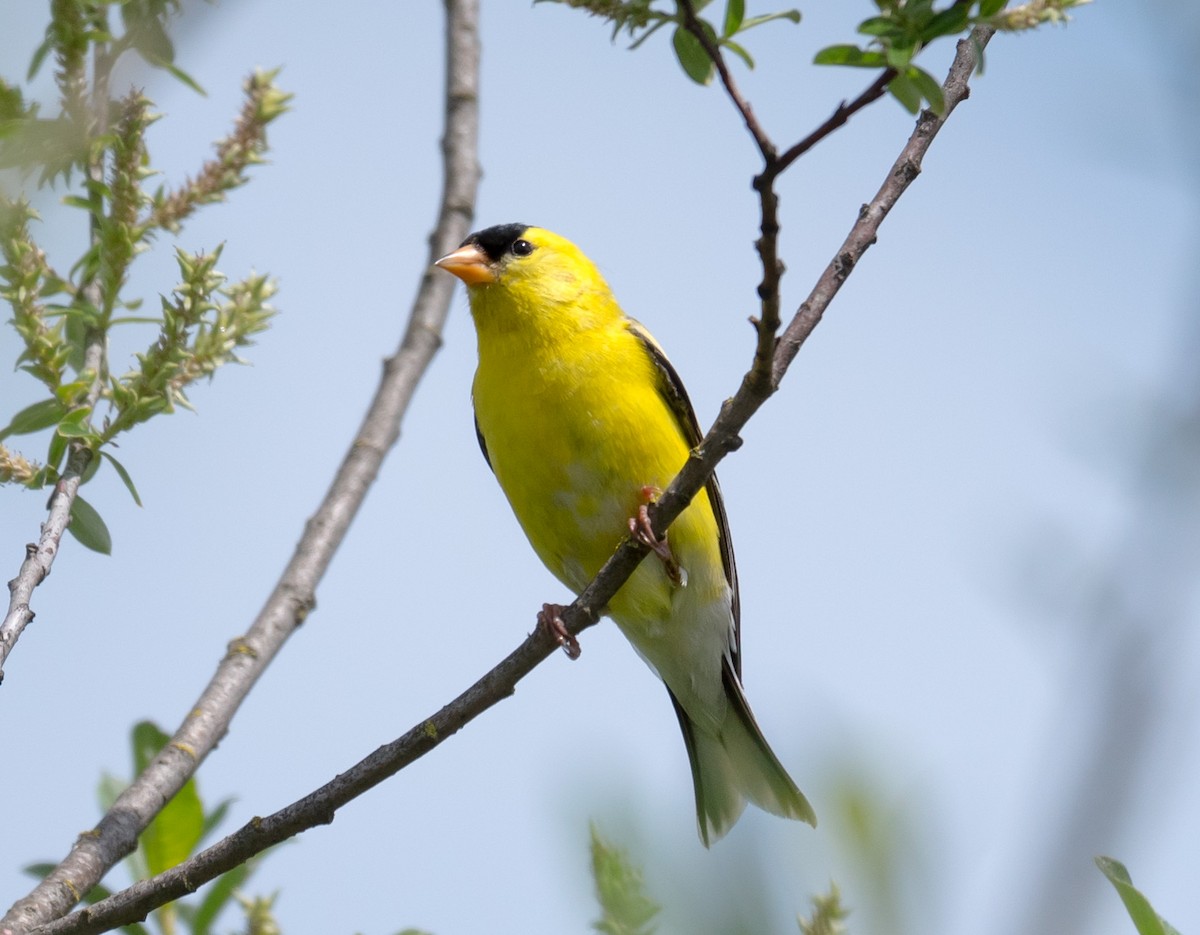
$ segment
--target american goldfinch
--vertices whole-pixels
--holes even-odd
[[[654,542],[644,515],[647,502],[670,483],[702,435],[678,375],[651,334],[621,310],[597,268],[575,245],[547,229],[507,223],[474,233],[456,250],[435,263],[465,282],[477,335],[479,360],[472,391],[477,433],[484,454],[534,550],[551,572],[576,594],[586,586],[632,528],[646,538],[658,554],[646,557],[605,610],[669,690],[690,758],[700,836],[706,847],[729,831],[749,801],[775,814],[816,824],[811,807],[768,746],[750,710],[740,682],[739,604],[734,560],[724,509],[715,477],[672,524],[665,539]]]

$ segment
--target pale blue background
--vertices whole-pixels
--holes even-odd
[[[252,890],[279,893],[277,911],[285,932],[390,934],[410,924],[439,934],[585,931],[596,914],[585,852],[589,820],[641,860],[668,933],[746,913],[749,930],[795,931],[793,914],[832,879],[841,883],[856,932],[1025,932],[1031,907],[1095,710],[1089,607],[1136,509],[1131,478],[1188,358],[1181,321],[1196,314],[1195,107],[1183,61],[1198,24],[1185,4],[1159,4],[1149,25],[1127,4],[1084,8],[1070,27],[993,41],[986,72],[933,148],[919,177],[722,474],[742,575],[746,688],[766,733],[823,818],[818,831],[752,812],[710,853],[697,843],[686,757],[666,695],[610,625],[586,633],[581,662],[552,658],[507,701],[428,757],[267,860]],[[280,277],[279,318],[248,359],[191,395],[200,413],[159,420],[123,440],[118,455],[134,474],[146,506],[136,510],[111,471],[86,488],[116,539],[111,559],[67,544],[34,602],[38,616],[10,659],[0,698],[0,756],[4,779],[0,902],[26,892],[23,863],[57,857],[98,818],[94,790],[100,771],[128,774],[128,728],[145,716],[171,729],[189,709],[230,640],[250,624],[341,458],[409,311],[438,197],[443,42],[440,4],[366,2],[345,7],[260,0],[194,8],[179,26],[179,60],[210,96],[132,67],[165,118],[152,131],[153,158],[172,184],[197,167],[238,108],[241,77],[254,65],[279,66],[296,108],[271,130],[272,160],[225,206],[207,208],[178,241],[191,250],[227,241],[220,267],[233,278],[260,269]],[[754,150],[722,93],[687,82],[660,36],[632,55],[597,22],[559,7],[485,3],[479,226],[520,219],[572,237],[600,264],[621,300],[667,347],[706,424],[750,361],[756,276]],[[206,801],[237,796],[226,831],[299,797],[446,702],[518,643],[542,601],[565,598],[528,549],[476,448],[468,397],[475,343],[460,292],[438,355],[378,483],[318,594],[319,607],[269,671],[198,778]],[[1119,856],[1177,929],[1200,932],[1196,594],[1196,514],[1171,549],[1179,627],[1152,640],[1152,668],[1137,678],[1161,692],[1162,710],[1125,823],[1072,851],[1064,866],[1083,880],[1058,891],[1082,932],[1117,935],[1133,928],[1090,860],[1098,852]],[[786,305],[798,305],[896,155],[913,122],[894,102],[880,102],[811,154],[782,182]],[[800,27],[772,24],[745,37],[761,66],[734,72],[781,144],[804,135],[872,76],[807,65],[817,47],[849,38],[868,5],[815,2]],[[867,785],[904,835],[895,869],[904,898],[882,909],[848,855],[837,801],[850,776]],[[0,579],[11,577],[42,516],[44,495],[0,491]],[[46,18],[40,3],[0,7],[4,73],[21,75]],[[84,217],[43,198],[47,246],[65,267],[85,237]],[[167,245],[140,262],[134,288],[151,303],[178,278]],[[1163,576],[1137,568],[1129,600],[1158,619]],[[31,379],[0,373],[0,408],[7,413],[37,398]],[[114,339],[114,370],[147,338],[130,331]],[[947,44],[925,62],[940,77],[952,51]],[[14,334],[2,329],[0,359],[13,359]]]

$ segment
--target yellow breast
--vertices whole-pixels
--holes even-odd
[[[559,580],[578,593],[592,578],[628,532],[628,519],[636,514],[646,487],[664,489],[686,460],[689,448],[675,417],[659,392],[658,375],[640,339],[630,332],[622,315],[597,328],[489,329],[475,308],[480,341],[480,361],[473,388],[476,416],[495,474],[536,553]],[[702,492],[670,531],[672,549],[696,586],[704,587],[709,574],[694,575],[689,565],[721,568],[716,526],[706,494]],[[610,605],[614,615],[664,620],[671,616],[673,587],[658,562],[646,562]],[[723,588],[723,579],[710,585]]]

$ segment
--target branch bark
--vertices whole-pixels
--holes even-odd
[[[499,664],[443,708],[317,790],[265,818],[255,818],[234,833],[176,867],[51,924],[35,929],[36,935],[83,935],[102,932],[144,918],[151,910],[187,894],[266,848],[309,828],[331,822],[337,809],[430,751],[483,712],[514,692],[517,682],[553,653],[558,643],[540,626]],[[725,403],[715,423],[660,499],[651,508],[654,529],[661,535],[707,481],[724,455],[740,446],[739,431],[777,387],[800,346],[814,328],[859,257],[874,242],[880,224],[917,174],[922,158],[953,109],[968,96],[968,80],[993,31],[977,28],[969,39],[960,41],[944,89],[947,105],[944,117],[924,112],[875,198],[860,211],[848,237],[788,326],[773,356],[771,381],[765,387],[748,371],[737,394]],[[601,611],[647,553],[646,546],[627,538],[590,584],[561,615],[570,632],[577,634],[597,622]]]
[[[38,542],[27,544],[25,557],[15,578],[9,581],[10,603],[4,619],[0,624],[0,684],[4,678],[4,666],[18,639],[35,616],[31,606],[33,592],[49,575],[71,518],[71,512],[85,473],[94,455],[81,440],[70,442],[67,461],[62,475],[56,483],[47,507],[47,520],[42,524]],[[103,389],[107,368],[107,340],[105,330],[91,325],[84,335],[82,374],[92,373],[87,395],[77,403],[93,410]],[[93,67],[93,83],[88,121],[96,138],[107,132],[109,116],[109,75],[114,61],[100,49],[96,49]],[[101,308],[103,304],[102,290],[95,276],[83,283],[80,291],[85,301],[93,308]],[[97,150],[89,159],[87,174],[92,183],[101,184],[105,181],[105,159],[103,150]],[[98,218],[92,213],[90,220],[89,239],[94,248],[100,236]],[[99,201],[99,194],[92,193],[93,205]]]
[[[210,682],[168,744],[124,792],[94,830],[80,836],[65,859],[27,896],[16,902],[0,922],[0,935],[19,935],[65,915],[113,865],[136,848],[137,839],[163,805],[173,797],[226,732],[237,709],[274,656],[315,605],[315,589],[377,475],[384,456],[399,436],[399,425],[418,382],[439,347],[453,289],[452,279],[433,272],[432,261],[457,246],[470,230],[480,172],[477,160],[478,0],[447,0],[447,54],[446,123],[443,139],[444,183],[438,219],[430,238],[429,263],[418,288],[406,332],[396,353],[385,364],[381,383],[360,428],[317,512],[309,519],[290,562],[248,632],[232,641]]]

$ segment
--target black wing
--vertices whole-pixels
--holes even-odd
[[[474,420],[475,431],[482,454],[490,469],[494,470],[491,463],[485,439],[480,429],[477,417],[475,415]]]
[[[699,424],[681,379],[657,342],[641,324],[630,318],[629,329],[643,344],[656,368],[659,379],[659,389],[675,417],[690,447],[695,448],[703,437]],[[717,522],[723,568],[732,593],[733,635],[731,650],[731,660],[734,670],[740,681],[740,600],[734,555],[727,517],[717,478],[713,474],[705,486]]]

